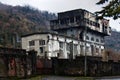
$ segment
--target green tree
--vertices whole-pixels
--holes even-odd
[[[108,17],[113,17],[111,18],[116,19],[120,18],[120,0],[101,0],[95,4],[100,5],[105,5],[102,9],[101,11],[96,12],[99,16],[100,14],[99,18]]]

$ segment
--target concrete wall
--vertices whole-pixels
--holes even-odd
[[[87,65],[86,69],[87,67],[86,75],[89,76],[93,76],[95,77],[100,76],[98,77],[105,76],[116,76],[120,75],[120,70],[119,66],[120,68],[120,64],[119,60],[118,62],[111,61],[113,60],[105,61],[107,62],[100,60],[103,58],[97,57],[93,57],[87,56],[87,62],[86,60],[87,64]],[[54,73],[58,75],[65,75],[80,76],[86,76],[84,75],[85,69],[84,63],[85,57],[83,56],[79,57],[75,58],[77,59],[72,60],[66,59],[62,59],[52,58],[52,59],[54,66],[53,65],[54,69]]]

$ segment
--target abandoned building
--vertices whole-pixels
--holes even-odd
[[[83,55],[84,54],[86,49],[87,52],[91,52],[89,53],[94,56],[95,55],[101,55],[101,51],[102,53],[104,49],[104,38],[105,36],[109,36],[111,33],[111,27],[109,25],[109,20],[105,19],[97,19],[97,16],[94,14],[90,12],[83,9],[76,9],[78,10],[74,10],[58,13],[58,19],[54,20],[52,20],[50,21],[51,29],[58,32],[60,34],[61,34],[73,37],[73,38],[77,38],[81,42],[83,42],[83,45],[80,49],[84,51]],[[83,50],[82,48],[83,47]]]
[[[4,48],[0,47],[0,60],[2,68],[0,71],[0,77],[5,77],[16,76],[20,78],[25,77],[25,78],[36,74],[47,74],[68,75],[91,76],[111,76],[120,75],[120,61],[119,57],[120,55],[115,55],[108,52],[104,54],[105,49],[104,42],[104,37],[107,36],[111,35],[111,29],[109,25],[109,20],[105,19],[97,19],[97,16],[94,14],[82,9],[79,9],[75,10],[58,13],[58,19],[50,21],[50,25],[51,29],[50,31],[46,31],[30,33],[22,36],[22,49],[20,49]]]
[[[77,56],[85,55],[90,56],[99,56],[101,57],[104,52],[105,47],[104,46],[104,38],[105,36],[109,36],[111,33],[111,28],[109,25],[109,20],[105,19],[97,19],[96,15],[92,13],[82,9],[76,9],[78,10],[74,10],[58,13],[58,19],[52,20],[50,22],[51,31],[45,32],[38,32],[22,36],[22,48],[27,50],[27,51],[35,49],[38,53],[36,54],[41,57],[46,57],[50,59],[52,57],[56,57],[66,59],[70,58],[74,58]]]
[[[62,35],[57,34],[59,33],[51,32],[37,32],[35,33],[34,33],[22,36],[22,48],[26,49],[27,51],[31,50],[35,50],[39,53],[37,55],[44,58],[45,57],[49,58],[54,57],[63,58],[67,59],[68,58],[73,58],[77,55],[81,55],[80,54],[79,50],[80,51],[79,47],[80,48],[79,46],[81,45],[80,41],[74,38]]]

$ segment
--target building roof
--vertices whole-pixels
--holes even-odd
[[[53,31],[43,31],[39,32],[34,32],[23,35],[20,37],[27,37],[32,35],[41,34],[59,34],[57,32]]]
[[[81,11],[84,11],[92,14],[95,15],[95,14],[87,10],[83,9],[79,8],[81,9],[68,10],[70,11],[59,12],[58,15],[60,14],[67,13],[71,13],[72,12],[73,13]]]
[[[47,31],[43,32],[35,32],[23,35],[20,37],[26,37],[39,34],[49,34],[61,36],[66,38],[70,38],[75,40],[79,40],[77,38],[68,36],[66,35],[58,34],[57,32],[53,31]]]

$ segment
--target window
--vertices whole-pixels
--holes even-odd
[[[62,48],[63,48],[63,42],[59,42],[59,47]]]
[[[79,22],[81,18],[81,16],[76,16],[76,22]]]
[[[83,40],[84,32],[83,30],[79,35],[79,39],[82,40]]]
[[[96,28],[97,27],[100,27],[100,24],[99,23],[95,23]]]
[[[66,47],[67,51],[70,51],[70,44],[68,42]]]
[[[45,40],[39,40],[39,45],[45,45]]]
[[[70,20],[71,23],[74,23],[74,17],[71,17]]]
[[[43,53],[44,51],[43,47],[38,48],[40,49],[40,53]]]
[[[66,22],[68,25],[69,21],[69,18],[66,18]]]
[[[91,37],[91,41],[94,41],[94,39],[95,38]]]
[[[97,56],[99,53],[99,49],[97,47],[96,50]]]
[[[96,42],[99,42],[99,39],[96,39]]]
[[[86,51],[88,54],[89,51],[89,47],[87,45],[86,47]]]
[[[66,23],[64,19],[61,19],[61,22],[59,23],[64,24]]]
[[[35,41],[31,40],[33,41],[29,41],[29,46],[34,46],[35,45]]]
[[[90,21],[90,25],[93,25],[93,23],[94,22]]]
[[[76,54],[78,54],[77,46],[78,45],[74,44],[74,54],[78,55]]]
[[[48,41],[50,38],[48,35],[47,37]]]
[[[86,36],[86,39],[89,40],[89,38],[90,37]]]
[[[84,46],[82,45],[80,45],[80,54],[82,54],[83,56],[84,52]]]
[[[104,49],[101,49],[101,54],[105,53],[104,52]]]

